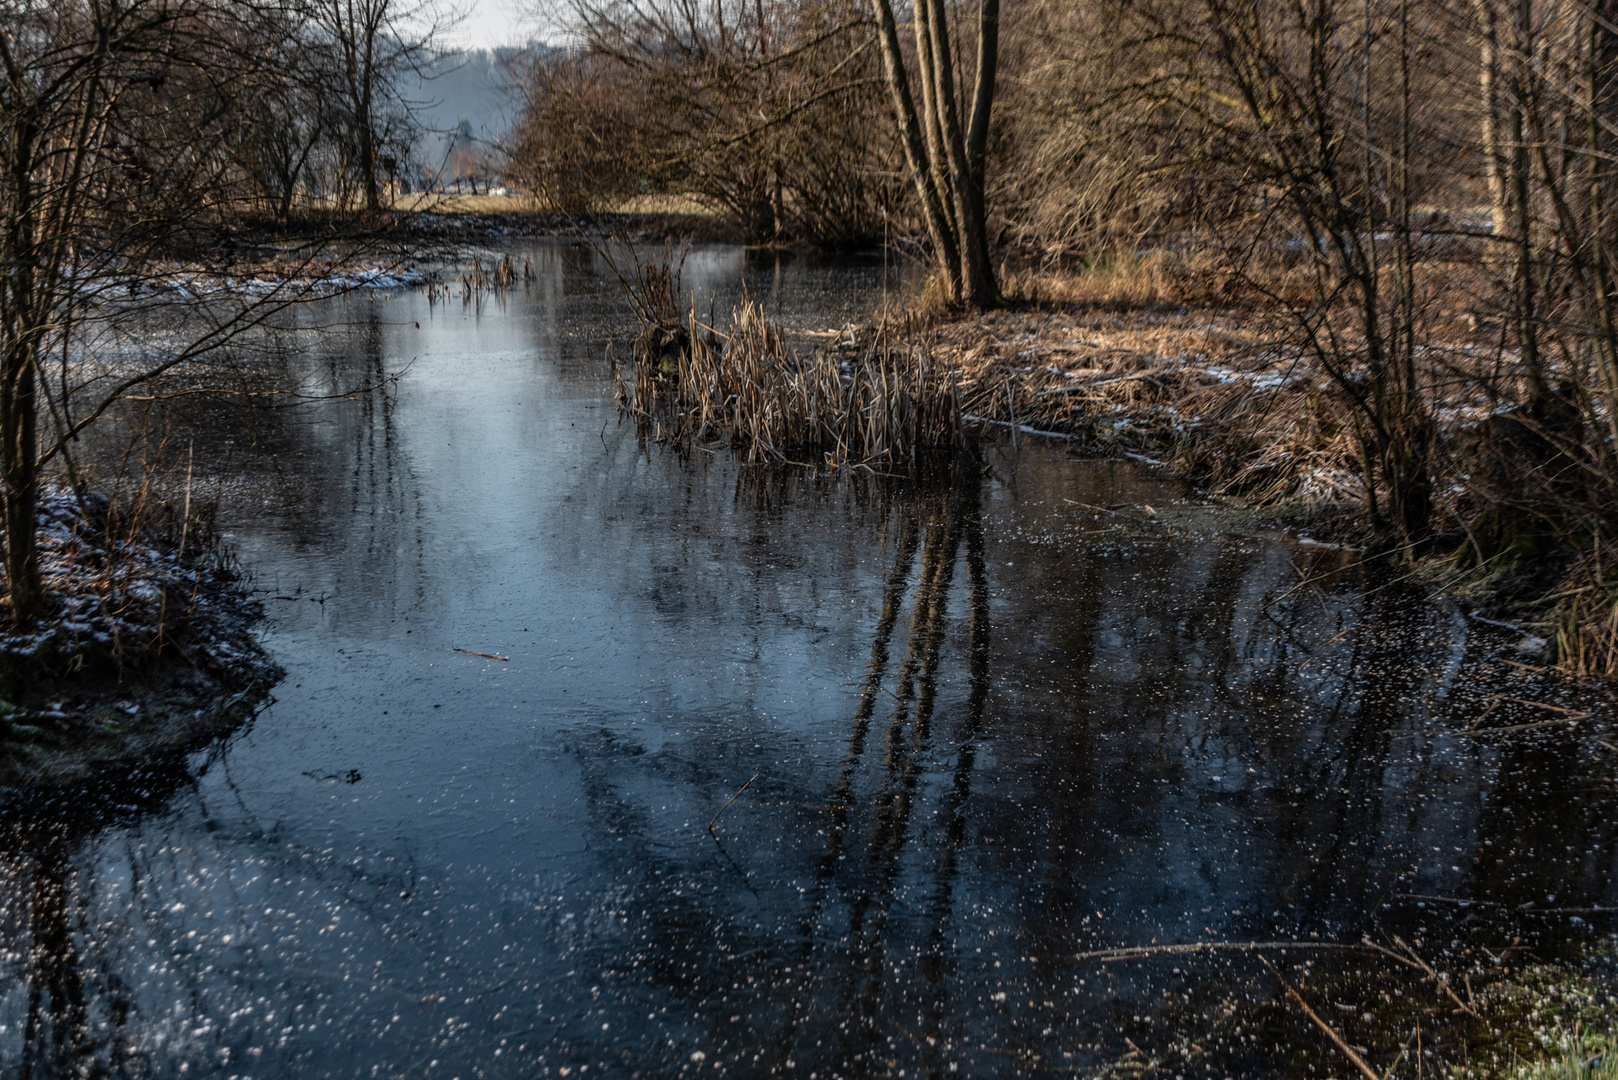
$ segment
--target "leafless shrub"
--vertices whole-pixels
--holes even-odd
[[[1230,208],[1217,205],[1219,192],[1202,166],[1207,156],[1207,126],[1183,104],[1149,94],[1153,82],[1173,60],[1179,40],[1118,11],[1111,2],[1041,2],[1009,8],[1002,36],[1001,128],[994,142],[991,200],[1006,237],[1037,264],[1050,267],[1110,258],[1189,239],[1187,232]]]
[[[637,194],[690,194],[725,212],[754,240],[807,239],[838,247],[882,235],[884,207],[897,214],[906,196],[885,155],[888,145],[865,9],[855,0],[727,5],[709,0],[575,0],[552,13],[579,36],[578,49],[537,59],[524,81],[525,105],[514,142],[513,169],[558,212],[598,213]]]
[[[612,60],[581,51],[541,57],[530,65],[523,79],[525,103],[510,157],[512,175],[547,211],[585,218],[610,209],[657,180],[652,162],[648,161],[652,139],[642,124],[652,104],[641,81],[622,79],[622,68]]]

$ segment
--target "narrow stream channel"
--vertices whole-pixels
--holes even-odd
[[[183,762],[35,806],[0,829],[0,1074],[127,1077],[942,1076],[1070,1075],[1275,994],[1275,980],[1241,952],[1104,964],[1077,954],[1112,947],[1218,940],[1350,942],[1387,928],[1429,941],[1524,936],[1546,954],[1616,927],[1571,917],[1472,928],[1453,898],[1566,908],[1618,904],[1618,827],[1612,770],[1557,730],[1518,739],[1457,738],[1499,693],[1558,703],[1567,687],[1502,663],[1515,638],[1352,566],[1348,555],[1257,532],[1141,466],[1078,460],[1032,438],[988,447],[985,467],[919,481],[741,468],[721,452],[680,457],[643,446],[613,410],[603,342],[626,329],[612,278],[577,248],[533,246],[538,281],[499,300],[431,305],[419,290],[349,297],[308,316],[333,330],[294,364],[305,389],[372,391],[254,417],[199,404],[172,420],[218,488],[232,544],[268,608],[267,646],[288,672],[271,705],[235,736]],[[730,304],[745,268],[750,293],[797,330],[831,330],[871,309],[882,266],[748,263],[740,250],[696,252],[686,282]],[[1287,1071],[1264,1032],[1230,1025],[1192,1069],[1199,1075]]]

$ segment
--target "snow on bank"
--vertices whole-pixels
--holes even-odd
[[[27,625],[0,623],[0,802],[6,789],[70,780],[113,761],[140,759],[189,743],[246,713],[281,674],[259,645],[253,629],[260,613],[222,557],[193,543],[185,551],[149,531],[118,524],[103,497],[88,495],[83,506],[66,487],[50,487],[39,500],[38,523],[42,576],[50,597],[47,616]]]
[[[158,539],[137,529],[132,539],[106,538],[107,507],[104,499],[90,494],[83,512],[71,490],[54,486],[43,493],[38,508],[38,531],[43,578],[52,599],[52,610],[34,625],[0,627],[0,652],[14,673],[20,665],[48,666],[69,660],[77,671],[93,658],[122,663],[168,647],[187,649],[223,668],[248,659],[235,631],[240,620],[239,601],[221,596],[221,587],[232,584],[220,571],[172,549],[163,550]]]

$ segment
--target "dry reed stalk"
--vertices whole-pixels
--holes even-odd
[[[1288,995],[1300,1008],[1311,1022],[1319,1028],[1367,1080],[1384,1080],[1369,1065],[1361,1054],[1331,1025],[1319,1016],[1310,1006],[1299,990],[1295,989],[1267,959],[1260,954],[1260,962],[1275,975]]]
[[[1561,589],[1561,599],[1554,612],[1557,653],[1562,667],[1579,676],[1608,677],[1618,674],[1618,592],[1601,576],[1599,551],[1583,560],[1570,577],[1571,588]]]
[[[821,465],[833,469],[894,465],[932,451],[958,451],[966,447],[961,418],[961,404],[953,376],[919,348],[899,346],[881,333],[852,358],[824,350],[802,355],[791,348],[781,327],[767,319],[756,304],[745,300],[724,336],[705,332],[690,311],[676,357],[669,356],[669,330],[653,323],[648,330],[661,335],[654,347],[644,332],[637,350],[633,385],[616,372],[619,405],[647,426],[657,425],[667,439],[683,443],[718,441],[728,443],[749,461]]]
[[[474,259],[470,267],[460,273],[451,281],[446,281],[435,272],[428,277],[421,286],[431,306],[441,301],[447,302],[457,292],[466,304],[485,294],[498,294],[535,280],[531,260],[525,258],[520,266],[509,254],[487,264],[480,259]]]
[[[531,271],[525,276],[521,274],[510,255],[506,255],[500,261],[490,263],[486,268],[482,260],[474,259],[471,269],[462,273],[459,278],[463,299],[469,300],[473,297],[486,292],[497,293],[512,288],[520,282],[531,278]]]

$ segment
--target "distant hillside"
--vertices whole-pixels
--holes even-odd
[[[410,93],[415,117],[422,130],[414,148],[424,174],[445,183],[452,174],[478,174],[480,185],[498,174],[499,148],[503,146],[521,102],[512,75],[525,56],[548,47],[537,42],[521,48],[479,49],[439,53],[423,71]]]
[[[509,128],[516,107],[509,62],[524,55],[525,49],[504,48],[495,50],[479,49],[438,54],[425,70],[410,94],[418,121],[427,132],[445,133],[455,131],[465,120],[476,138],[499,141]]]

